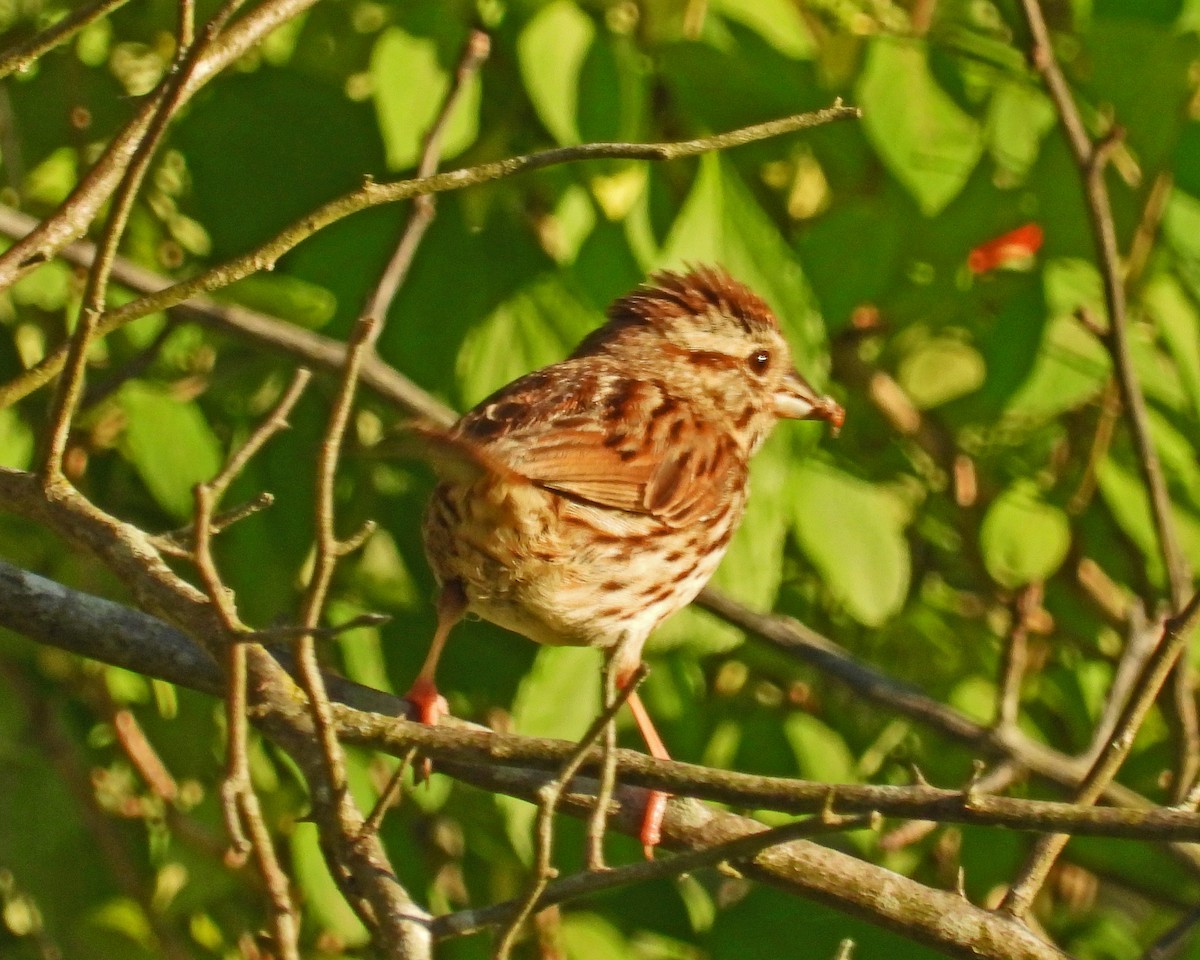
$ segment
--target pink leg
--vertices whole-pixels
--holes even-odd
[[[655,790],[649,792],[640,835],[646,859],[654,859],[654,848],[661,842],[661,827],[669,794]],[[648,713],[635,691],[628,699],[628,704],[641,734],[651,755],[657,759],[671,759],[669,754]],[[618,677],[617,683],[623,687],[627,684],[632,671]]]
[[[450,580],[443,587],[437,604],[438,620],[434,637],[426,658],[412,686],[405,697],[415,708],[418,721],[430,725],[436,725],[441,716],[448,714],[448,707],[445,700],[438,691],[435,682],[435,672],[447,638],[451,630],[461,619],[467,608],[467,600],[461,584],[456,580]]]

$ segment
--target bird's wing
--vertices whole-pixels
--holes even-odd
[[[683,527],[712,515],[745,480],[746,464],[734,440],[655,383],[568,361],[514,382],[464,416],[453,435],[479,448],[481,455],[545,488],[590,504],[654,516],[670,526]]]

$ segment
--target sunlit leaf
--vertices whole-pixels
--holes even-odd
[[[1099,395],[1108,379],[1110,361],[1107,352],[1094,335],[1072,317],[1058,317],[1048,324],[1034,366],[1029,376],[1013,395],[1006,409],[1009,415],[1037,418],[1046,418],[1077,407]]]
[[[905,356],[898,369],[898,381],[919,409],[930,409],[972,392],[982,385],[986,377],[986,367],[982,355],[968,343],[954,337],[942,336],[924,340]]]
[[[24,470],[31,465],[34,448],[34,438],[32,429],[21,417],[15,407],[0,408],[0,466]]]
[[[804,21],[799,7],[788,0],[714,0],[710,5],[711,12],[720,14],[748,26],[779,51],[789,57],[809,59],[816,52],[816,46]]]
[[[308,329],[320,329],[335,315],[337,300],[330,291],[310,282],[284,274],[270,274],[258,273],[249,276],[223,289],[220,295],[243,306],[285,319]]]
[[[340,894],[327,866],[319,845],[317,825],[311,822],[299,822],[294,825],[290,840],[290,850],[297,888],[303,893],[306,909],[314,922],[337,937],[341,942],[350,947],[366,945],[370,938],[370,934]]]
[[[564,359],[584,336],[604,320],[601,315],[575,297],[559,279],[543,278],[524,288],[472,330],[465,340],[457,361],[457,369],[465,407],[471,407],[500,387],[534,369]]]
[[[533,667],[520,684],[512,708],[513,729],[517,732],[529,736],[578,740],[601,711],[601,687],[602,657],[596,650],[564,646],[539,648]],[[531,861],[533,849],[532,829],[537,809],[529,803],[513,798],[497,797],[512,847],[527,862]]]
[[[879,626],[900,609],[907,593],[911,569],[908,543],[903,532],[902,512],[892,496],[884,490],[819,462],[811,461],[799,467],[792,490],[792,525],[800,545],[835,597],[857,621],[869,626]]]
[[[1145,563],[1147,578],[1160,585],[1165,583],[1162,554],[1144,486],[1136,474],[1109,457],[1097,471],[1098,487],[1106,505],[1121,529],[1137,546]],[[1200,517],[1176,505],[1172,514],[1182,550],[1193,567],[1200,565]]]
[[[450,73],[439,63],[436,43],[430,40],[415,37],[396,27],[391,27],[380,35],[372,52],[370,67],[373,95],[389,168],[399,170],[413,166],[419,158],[424,139],[438,113],[451,81]],[[443,157],[453,157],[474,142],[478,134],[481,87],[476,74],[470,77],[446,126],[442,150]]]
[[[796,712],[787,717],[783,727],[785,735],[796,757],[798,772],[801,778],[828,783],[852,783],[858,780],[854,758],[843,736],[818,718],[808,713]]]
[[[1042,140],[1055,126],[1057,117],[1053,104],[1041,90],[1027,83],[1009,80],[998,86],[990,101],[985,128],[988,149],[995,164],[1015,182],[1023,181],[1037,159]]]
[[[776,312],[793,351],[798,368],[814,383],[823,383],[827,362],[824,326],[799,261],[733,168],[716,153],[702,157],[699,174],[671,229],[660,258],[661,265],[677,268],[686,263],[718,264],[759,293]]]
[[[563,918],[560,933],[567,960],[597,960],[608,957],[632,956],[630,945],[615,924],[597,914],[572,912]]]
[[[581,140],[578,119],[580,73],[595,34],[595,27],[591,19],[572,0],[555,0],[542,8],[525,26],[517,42],[518,59],[526,91],[542,123],[560,145],[576,144]]]
[[[93,911],[87,919],[89,924],[118,933],[147,949],[153,948],[154,935],[150,924],[142,908],[134,901],[123,897],[110,899]]]
[[[1162,337],[1175,361],[1181,381],[1191,401],[1194,415],[1200,419],[1200,318],[1195,305],[1172,276],[1159,272],[1148,284],[1143,294],[1144,303],[1157,325]]]
[[[26,175],[23,192],[26,201],[52,206],[62,202],[74,187],[77,181],[79,156],[78,151],[71,147],[63,146],[50,154]]]
[[[139,381],[130,381],[122,387],[119,398],[128,420],[124,434],[124,451],[159,506],[178,520],[186,519],[192,514],[194,484],[212,479],[222,464],[222,455],[220,445],[196,402],[178,400],[165,390]]]
[[[989,506],[980,531],[980,546],[984,564],[992,578],[1005,587],[1013,588],[1048,579],[1063,564],[1070,542],[1070,524],[1065,512],[1039,498],[1034,487],[1020,482],[999,495]]]
[[[969,717],[979,723],[991,723],[995,716],[997,696],[996,684],[991,680],[977,675],[967,677],[955,685],[949,696],[949,703]]]
[[[963,112],[939,86],[928,67],[926,46],[917,41],[881,36],[872,40],[857,88],[858,99],[863,111],[863,126],[882,160],[929,217],[939,213],[961,192],[982,154],[983,138],[979,123]]]
[[[33,306],[48,312],[62,309],[68,301],[72,285],[71,268],[65,262],[52,261],[42,265],[18,280],[12,287],[12,295],[15,302],[22,305]]]

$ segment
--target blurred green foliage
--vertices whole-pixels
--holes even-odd
[[[846,404],[846,428],[835,442],[810,425],[784,424],[754,464],[752,506],[716,583],[751,606],[794,614],[872,664],[985,722],[992,721],[1014,591],[1044,580],[1046,596],[1020,706],[1023,729],[1068,753],[1086,748],[1124,639],[1098,599],[1162,598],[1166,577],[1127,429],[1097,446],[1110,363],[1097,338],[1074,317],[1083,304],[1103,323],[1104,304],[1080,183],[1048,98],[1026,60],[1028,37],[1012,0],[599,0],[320,1],[205,88],[182,113],[154,164],[121,252],[175,278],[251,249],[284,225],[363,180],[409,176],[471,25],[487,27],[493,51],[450,122],[443,165],[460,166],[587,140],[681,140],[829,104],[837,95],[863,108],[863,119],[666,166],[595,160],[440,196],[437,217],[390,315],[379,352],[422,387],[461,409],[528,369],[561,358],[648,269],[688,261],[721,262],[777,309],[803,372]],[[216,703],[0,635],[0,956],[110,959],[163,956],[238,957],[238,937],[263,925],[263,902],[250,872],[224,869],[218,800],[224,727]],[[1057,48],[1092,135],[1123,127],[1110,178],[1122,251],[1143,231],[1129,278],[1133,348],[1188,560],[1200,567],[1200,110],[1197,0],[1046,0]],[[652,640],[645,697],[676,757],[754,772],[886,783],[908,783],[915,763],[934,784],[962,784],[974,758],[933,730],[887,712],[697,611],[686,611]],[[155,532],[179,527],[191,514],[191,484],[208,477],[279,396],[294,360],[155,315],[98,343],[68,462],[79,485],[105,509]],[[175,3],[134,0],[0,86],[0,201],[45,216],[61,201],[172,62]],[[860,957],[925,958],[931,951],[822,907],[705,871],[568,908],[546,934],[571,958],[828,958],[848,936]],[[400,413],[365,394],[337,485],[340,529],[375,518],[381,531],[339,570],[331,620],[384,610],[391,624],[349,632],[323,651],[331,666],[368,685],[405,690],[433,630],[432,583],[417,536],[432,477],[423,466],[381,458],[372,448]],[[518,892],[531,855],[531,808],[434,777],[384,823],[384,836],[404,884],[436,913]],[[292,618],[311,552],[313,464],[332,386],[324,377],[229,493],[230,505],[270,490],[276,504],[221,535],[217,557],[246,622],[263,626]],[[1130,842],[1075,842],[1038,909],[1043,924],[1077,957],[1132,959],[1198,897],[1200,884],[1163,850]],[[481,622],[457,630],[439,676],[454,713],[535,734],[578,735],[596,710],[596,653],[543,649]],[[337,224],[221,296],[342,340],[400,231],[404,210],[384,207]],[[253,773],[304,903],[306,956],[366,956],[362,930],[324,871],[299,776],[270,744],[256,743]],[[991,898],[1020,864],[1025,837],[949,827],[892,853],[864,836],[831,841],[936,886],[952,886],[960,863],[971,899]],[[81,274],[52,261],[0,295],[0,379],[10,379],[62,340],[79,306]],[[125,599],[110,577],[27,521],[0,516],[0,554],[75,587]],[[167,805],[137,777],[113,732],[116,711],[132,710],[181,788]],[[1174,754],[1168,723],[1153,715],[1123,776],[1131,786],[1164,801]],[[46,390],[0,413],[0,464],[28,468],[48,401]],[[8,0],[0,3],[4,45],[24,39],[71,9],[61,0]],[[971,254],[1026,223],[1040,226],[1045,242],[972,271]],[[393,762],[353,753],[350,778],[360,803],[372,802]],[[582,828],[562,824],[564,868],[577,863]],[[442,947],[446,958],[487,956],[484,937]],[[1155,190],[1166,197],[1160,233],[1144,213]],[[613,839],[613,858],[637,857],[636,843]]]

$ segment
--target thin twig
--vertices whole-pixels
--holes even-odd
[[[79,320],[68,344],[63,373],[51,404],[51,413],[38,466],[42,481],[47,486],[62,481],[62,462],[74,413],[81,393],[88,349],[97,332],[97,324],[104,311],[112,263],[146,171],[169,122],[182,102],[181,92],[200,61],[199,54],[206,44],[202,42],[180,47],[176,70],[165,78],[157,97],[158,105],[122,176],[84,289]],[[207,40],[219,25],[223,12],[210,23]],[[232,0],[226,7],[235,9],[241,0]],[[181,24],[180,33],[191,32],[191,27]]]
[[[261,346],[315,368],[339,373],[345,365],[345,344],[276,318],[235,304],[218,303],[205,295],[173,307],[172,314],[181,320],[190,320]],[[386,400],[417,416],[447,425],[457,417],[450,409],[419,388],[410,380],[375,356],[364,359],[361,381]],[[144,294],[159,291],[171,286],[171,279],[118,256],[113,263],[113,279]],[[36,366],[0,388],[0,408],[12,404],[47,382],[53,374],[43,378]],[[36,220],[10,207],[0,205],[0,234],[14,239],[26,235],[38,224]],[[65,261],[87,268],[94,262],[95,248],[89,242],[79,241],[66,246],[60,254]]]
[[[1148,492],[1158,540],[1167,572],[1173,609],[1180,610],[1188,592],[1190,578],[1170,510],[1170,498],[1150,433],[1146,404],[1131,357],[1128,339],[1126,297],[1110,200],[1104,174],[1111,151],[1119,140],[1114,135],[1094,145],[1086,130],[1066,80],[1054,54],[1049,31],[1038,0],[1020,0],[1033,40],[1032,59],[1045,81],[1079,169],[1084,177],[1087,206],[1095,239],[1109,318],[1109,336],[1104,340],[1111,353],[1144,482]]]
[[[1067,505],[1068,513],[1079,516],[1085,510],[1094,495],[1100,468],[1107,457],[1112,441],[1116,424],[1121,412],[1119,393],[1115,378],[1109,377],[1105,384],[1099,402],[1100,410],[1082,477]]]
[[[160,105],[160,99],[152,97],[109,142],[103,153],[54,213],[0,255],[0,290],[6,289],[29,270],[53,257],[70,241],[83,234],[115,189]],[[180,90],[179,97],[185,101],[271,31],[315,4],[318,0],[263,0],[255,8],[213,39],[188,81]]]
[[[596,803],[588,822],[585,860],[589,869],[596,870],[605,869],[604,840],[607,830],[607,820],[615,783],[616,769],[616,729],[615,720],[604,726],[602,743],[603,759],[597,791]],[[617,681],[617,658],[615,653],[606,658],[602,679],[603,704],[607,711],[620,697]],[[630,681],[632,686],[640,685],[646,675],[646,665],[641,663]]]
[[[1188,943],[1196,926],[1200,921],[1200,905],[1186,912],[1174,925],[1151,944],[1142,955],[1142,960],[1174,960]]]
[[[1149,658],[1130,699],[1118,719],[1113,735],[1081,781],[1075,799],[1075,805],[1093,804],[1098,800],[1105,786],[1112,780],[1131,748],[1136,734],[1200,618],[1200,592],[1197,592],[1179,613],[1166,621],[1161,640]],[[1070,838],[1065,834],[1045,834],[1036,841],[1026,862],[1001,904],[1001,910],[1015,917],[1023,917],[1028,911],[1056,859]]]
[[[69,40],[87,26],[128,2],[128,0],[100,0],[92,5],[76,9],[49,28],[15,45],[0,55],[0,80],[14,72],[27,70],[36,60],[53,48]]]
[[[318,454],[315,497],[316,523],[316,556],[313,573],[302,604],[300,624],[306,630],[291,644],[301,684],[308,697],[308,704],[326,763],[327,785],[333,796],[340,799],[346,792],[345,761],[332,720],[328,697],[317,659],[312,631],[317,628],[337,563],[363,538],[362,533],[346,541],[339,540],[335,531],[334,480],[344,434],[354,400],[363,356],[370,352],[381,325],[378,321],[361,319],[356,323],[347,346],[345,369]],[[350,831],[348,822],[342,824],[347,836],[353,836],[359,828]]]
[[[1105,745],[1115,732],[1120,717],[1134,691],[1149,658],[1163,636],[1162,617],[1149,622],[1140,605],[1136,603],[1130,606],[1125,627],[1126,641],[1115,671],[1100,717],[1095,726],[1089,746],[1083,755],[1093,762],[1105,749]]]
[[[223,815],[231,845],[227,860],[229,866],[240,866],[251,852],[269,896],[275,945],[285,960],[298,960],[298,913],[290,893],[288,880],[280,865],[250,775],[248,751],[247,690],[248,675],[246,630],[238,617],[231,592],[223,585],[212,554],[211,538],[214,533],[213,513],[232,481],[241,474],[249,462],[275,434],[288,427],[287,420],[312,376],[303,368],[294,374],[292,382],[266,418],[259,424],[211,481],[197,485],[194,491],[196,508],[193,529],[193,559],[209,598],[226,632],[225,664],[227,745],[226,766],[220,793]]]
[[[287,624],[254,630],[248,637],[255,642],[267,644],[285,640],[292,640],[301,636],[310,636],[314,639],[324,641],[334,639],[349,631],[366,627],[378,627],[387,623],[392,619],[390,615],[374,612],[361,613],[341,623],[320,627],[310,627],[302,625]],[[369,525],[364,529],[371,530]]]
[[[1109,351],[1147,493],[1168,580],[1172,609],[1176,611],[1158,648],[1148,661],[1133,696],[1122,712],[1112,738],[1084,776],[1077,798],[1080,803],[1094,802],[1119,769],[1148,710],[1180,657],[1190,626],[1180,639],[1178,632],[1191,576],[1179,545],[1167,487],[1150,432],[1147,407],[1132,360],[1128,339],[1125,283],[1121,273],[1115,227],[1105,174],[1108,161],[1122,134],[1116,129],[1095,145],[1087,132],[1053,48],[1039,0],[1020,0],[1032,38],[1032,59],[1046,84],[1084,182],[1085,197],[1095,241],[1109,319],[1104,343]],[[1186,660],[1179,667],[1172,693],[1180,740],[1177,798],[1189,789],[1200,766],[1200,732]],[[1001,906],[1013,916],[1024,917],[1067,839],[1060,834],[1039,839]]]
[[[1003,669],[997,706],[996,726],[1011,727],[1018,722],[1021,690],[1027,662],[1027,639],[1031,617],[1040,608],[1043,596],[1043,585],[1038,582],[1028,584],[1018,592],[1011,606],[1012,624],[1005,641]]]
[[[859,115],[857,108],[847,107],[838,102],[823,110],[786,117],[695,140],[652,144],[596,143],[550,150],[415,179],[383,184],[369,180],[359,188],[312,211],[251,252],[235,258],[186,280],[107,312],[96,329],[103,336],[140,317],[173,306],[196,295],[222,287],[259,270],[271,269],[279,257],[318,231],[350,215],[375,206],[411,199],[419,195],[453,191],[551,166],[594,159],[624,159],[662,162],[724,149],[782,135]],[[23,378],[20,396],[38,387],[61,369],[67,354],[61,347],[47,356]],[[15,391],[0,394],[0,405],[16,399]]]
[[[879,819],[874,813],[850,816],[816,816],[759,832],[718,845],[684,852],[668,858],[637,862],[602,871],[587,871],[552,880],[546,884],[533,905],[536,910],[629,885],[665,879],[721,863],[734,863],[752,858],[763,850],[798,839],[858,829],[876,829]],[[527,896],[477,909],[464,910],[437,918],[433,924],[433,937],[438,940],[474,934],[490,927],[512,922],[527,905]]]
[[[1127,289],[1136,288],[1145,271],[1173,190],[1174,180],[1173,173],[1169,170],[1162,170],[1156,177],[1142,210],[1142,214],[1131,243],[1125,275],[1125,284]]]
[[[378,832],[385,814],[395,803],[398,799],[401,791],[404,773],[411,765],[417,753],[415,747],[402,757],[379,796],[373,808],[361,827],[361,834],[373,834]]]
[[[214,516],[210,519],[209,528],[212,534],[218,535],[233,525],[273,505],[275,498],[269,491],[262,491],[249,501]],[[183,558],[190,558],[194,552],[194,524],[188,527],[148,537],[152,544],[162,553]]]
[[[591,752],[593,747],[604,732],[611,729],[616,713],[627,701],[645,676],[643,664],[629,682],[609,699],[600,715],[592,722],[554,779],[542,786],[538,792],[538,813],[535,830],[535,860],[529,886],[500,933],[493,956],[497,960],[506,960],[524,923],[532,913],[549,884],[558,875],[552,863],[554,822],[558,807],[565,790]],[[597,808],[600,800],[598,791]]]
[[[435,215],[436,198],[432,193],[415,196],[403,234],[361,314],[383,321],[411,266],[415,253]],[[431,177],[439,167],[444,137],[449,121],[471,77],[475,75],[490,53],[490,37],[481,30],[472,30],[465,44],[450,88],[432,125],[425,136],[421,157],[417,170],[417,179]]]

